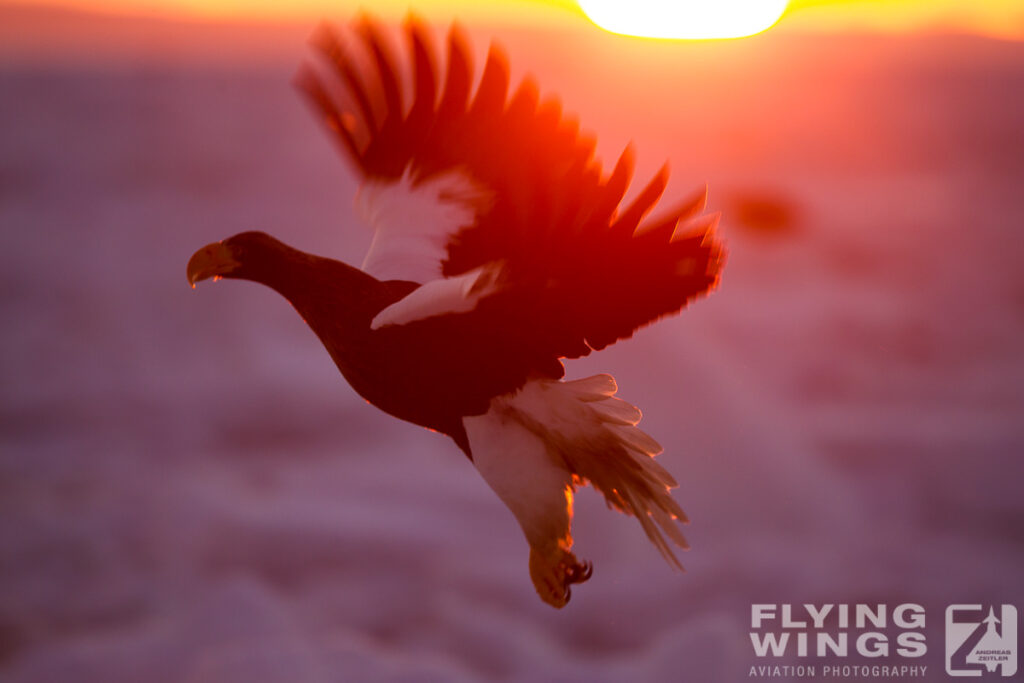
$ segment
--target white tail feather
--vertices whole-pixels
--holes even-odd
[[[563,382],[562,391],[579,399],[586,402],[600,401],[615,395],[618,389],[617,385],[613,377],[608,374],[601,374],[569,382]]]
[[[532,380],[516,393],[495,398],[487,415],[465,420],[472,451],[482,473],[510,506],[526,531],[544,527],[536,517],[549,515],[556,497],[565,497],[563,473],[571,473],[577,482],[590,483],[603,494],[609,506],[637,518],[648,537],[670,564],[683,569],[668,541],[684,549],[689,547],[678,525],[687,521],[685,515],[668,491],[677,484],[670,474],[653,459],[663,449],[654,439],[635,426],[642,416],[638,408],[614,397],[617,387],[611,375],[599,375],[575,381]],[[543,461],[558,489],[523,491],[512,497],[508,492],[509,481],[495,482],[490,479],[500,474],[494,464],[496,457],[491,451],[500,441],[492,429],[498,425],[512,432],[528,431],[538,438],[549,455]],[[510,471],[539,463],[537,453],[520,460],[518,454],[503,448],[500,457]],[[559,537],[547,539],[547,544],[570,539],[567,526],[558,530]],[[561,524],[571,520],[571,509],[568,515],[558,517]],[[538,539],[530,538],[531,546],[536,546]],[[480,428],[484,423],[492,426],[487,430]],[[537,473],[538,483],[545,477]]]
[[[626,426],[634,426],[639,423],[642,416],[641,411],[636,407],[620,399],[609,397],[604,400],[592,403],[592,409],[601,415],[604,421],[614,424]]]

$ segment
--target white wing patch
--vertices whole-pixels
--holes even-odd
[[[491,263],[456,277],[433,280],[424,284],[400,300],[382,310],[371,322],[371,329],[375,330],[388,325],[400,325],[436,316],[469,312],[475,308],[480,300],[498,290],[498,280],[503,265],[499,263]]]
[[[453,234],[474,222],[475,215],[490,204],[491,194],[479,186],[466,174],[457,170],[449,171],[415,185],[408,168],[399,180],[390,182],[366,181],[356,195],[356,209],[374,230],[374,237],[361,269],[380,280],[405,280],[422,284],[442,278],[441,262],[447,257],[447,245]]]

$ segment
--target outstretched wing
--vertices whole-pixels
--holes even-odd
[[[509,70],[503,54],[492,46],[475,93],[469,48],[456,27],[448,35],[444,85],[440,86],[428,33],[418,21],[408,20],[403,31],[412,68],[400,67],[381,30],[367,18],[357,22],[349,44],[330,28],[322,28],[313,41],[324,64],[304,66],[296,79],[364,180],[358,200],[377,232],[363,269],[380,279],[406,279],[424,285],[379,315],[374,326],[409,324],[430,317],[478,312],[489,324],[500,319],[512,335],[530,333],[530,347],[558,357],[578,357],[632,335],[637,328],[678,310],[716,285],[723,253],[714,233],[717,216],[702,216],[705,194],[700,192],[655,219],[645,219],[665,190],[669,171],[664,167],[627,206],[621,205],[633,172],[633,152],[627,147],[609,175],[593,157],[594,139],[580,133],[575,119],[563,116],[557,99],[541,99],[536,84],[527,77],[509,96]]]

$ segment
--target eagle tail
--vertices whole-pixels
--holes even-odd
[[[530,545],[529,574],[541,599],[558,608],[569,601],[571,584],[584,582],[591,574],[590,563],[580,562],[572,552],[571,524],[575,486],[590,483],[605,496],[608,506],[638,518],[647,536],[674,568],[683,569],[668,541],[684,549],[689,547],[678,526],[686,521],[684,513],[668,492],[677,483],[652,457],[662,450],[656,441],[636,427],[642,414],[635,406],[614,397],[617,387],[611,375],[599,375],[575,381],[532,379],[519,391],[494,398],[487,414],[463,418],[475,465],[485,480],[515,515]]]

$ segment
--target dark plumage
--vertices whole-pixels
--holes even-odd
[[[323,27],[314,41],[320,61],[303,67],[296,79],[365,183],[359,200],[377,232],[364,271],[340,262],[300,252],[263,233],[246,232],[198,250],[188,264],[190,283],[212,276],[253,280],[271,287],[288,299],[319,337],[344,376],[361,396],[391,415],[450,435],[515,513],[531,545],[530,573],[543,600],[560,607],[568,600],[568,586],[589,576],[589,569],[570,553],[571,488],[590,480],[617,509],[637,516],[658,548],[678,566],[661,533],[681,545],[685,543],[674,524],[683,514],[665,490],[675,481],[651,459],[661,448],[635,426],[640,411],[612,397],[616,386],[608,375],[564,383],[561,358],[576,358],[632,335],[638,328],[675,312],[716,285],[723,252],[712,232],[716,218],[701,216],[703,192],[656,219],[644,220],[665,189],[667,170],[660,171],[627,207],[619,207],[632,173],[632,153],[628,148],[608,176],[593,158],[594,142],[562,115],[557,100],[541,100],[534,82],[526,80],[508,97],[508,67],[502,54],[492,47],[475,93],[470,92],[472,70],[466,42],[455,29],[449,36],[444,84],[441,88],[425,29],[411,20],[404,31],[412,61],[413,97],[407,104],[398,64],[379,28],[365,19],[355,26],[355,45],[346,47],[332,30]]]

